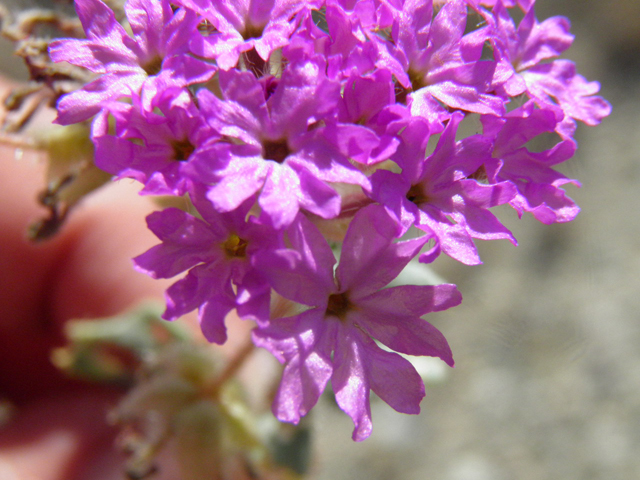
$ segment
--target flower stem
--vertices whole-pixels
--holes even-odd
[[[243,365],[256,348],[250,337],[246,343],[242,346],[230,360],[212,385],[206,389],[207,396],[217,397],[225,383],[231,379]]]

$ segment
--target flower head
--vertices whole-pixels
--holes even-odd
[[[183,195],[191,190],[192,181],[188,174],[190,163],[208,154],[213,143],[218,137],[213,129],[207,125],[187,90],[183,89],[179,92],[168,90],[154,100],[157,113],[143,113],[137,102],[132,105],[121,103],[112,106],[110,110],[99,114],[93,124],[93,139],[95,146],[95,163],[102,169],[120,178],[134,178],[146,186],[140,193],[160,195]],[[114,119],[116,135],[108,134],[110,117]]]
[[[202,220],[174,207],[150,214],[147,219],[148,226],[162,242],[134,259],[136,268],[156,278],[169,278],[188,270],[187,275],[172,285],[167,291],[167,309],[162,318],[173,320],[197,308],[201,327],[206,338],[212,342],[223,344],[227,339],[224,321],[226,315],[235,308],[241,317],[264,321],[268,319],[270,292],[269,284],[253,266],[253,259],[263,251],[278,247],[278,237],[270,228],[260,224],[252,217],[246,218],[252,202],[246,202],[237,209],[228,213],[217,213],[201,193],[192,196],[192,200]]]
[[[394,243],[398,228],[382,207],[370,206],[360,211],[351,223],[343,245],[341,260],[334,277],[333,266],[335,262],[332,251],[314,226],[301,216],[289,231],[292,249],[279,249],[260,256],[257,263],[279,294],[311,308],[298,315],[282,319],[272,319],[267,326],[258,328],[254,333],[254,342],[272,352],[285,366],[282,381],[274,402],[274,412],[279,419],[295,423],[311,409],[330,379],[339,405],[352,419],[355,426],[353,440],[363,440],[371,434],[371,414],[369,404],[369,390],[373,391],[398,411],[405,413],[418,413],[420,401],[424,395],[424,386],[420,377],[410,363],[399,355],[382,349],[376,344],[377,340],[391,349],[405,354],[437,356],[452,366],[453,359],[447,342],[438,330],[420,317],[430,312],[446,309],[460,303],[461,297],[454,285],[422,286],[400,286],[383,289],[419,251],[426,239],[417,239]]]
[[[87,38],[53,40],[50,58],[83,67],[97,76],[90,84],[59,99],[57,121],[66,125],[94,117],[92,139],[96,147],[96,164],[111,174],[141,181],[143,194],[189,196],[193,210],[166,209],[148,216],[148,226],[161,242],[135,259],[137,269],[159,279],[185,274],[167,290],[164,318],[172,320],[197,308],[204,337],[217,344],[226,341],[225,316],[232,310],[256,323],[253,342],[267,349],[286,366],[272,409],[280,420],[297,423],[314,405],[330,380],[339,405],[355,422],[353,438],[360,441],[371,434],[370,390],[400,412],[417,413],[425,390],[419,375],[401,354],[436,356],[452,366],[452,354],[442,334],[421,316],[459,304],[461,296],[454,285],[386,287],[414,257],[430,263],[442,252],[467,265],[481,263],[474,240],[516,239],[490,210],[505,203],[546,223],[570,221],[580,211],[561,186],[576,182],[555,171],[555,166],[574,155],[576,120],[594,126],[611,111],[608,102],[596,95],[599,85],[580,76],[571,61],[557,58],[572,43],[568,20],[558,16],[538,23],[531,0],[127,0],[124,11],[128,25],[100,0],[76,0],[76,7]],[[272,292],[279,294],[295,315],[269,309]],[[543,135],[556,137],[555,144],[539,152],[528,144]],[[342,243],[338,267],[332,249]],[[422,237],[401,240],[417,232]]]
[[[373,176],[372,196],[390,211],[405,230],[412,226],[418,227],[436,240],[432,250],[423,254],[420,261],[431,262],[441,251],[466,264],[479,264],[480,260],[473,239],[508,239],[515,243],[512,234],[489,212],[489,208],[509,202],[515,195],[515,188],[509,182],[498,182],[493,185],[486,185],[473,178],[483,167],[484,163],[491,159],[490,154],[491,143],[481,136],[472,136],[456,142],[455,137],[462,115],[456,112],[442,134],[432,155],[425,157],[425,151],[429,136],[428,124],[420,119],[412,121],[404,128],[400,137],[402,141],[393,159],[402,167],[402,172],[398,174],[383,170],[376,172]]]
[[[273,51],[286,45],[298,22],[297,14],[306,13],[313,8],[319,8],[321,2],[317,0],[310,1],[288,0],[179,0],[179,3],[195,11],[211,24],[213,30],[208,36],[197,36],[192,39],[192,48],[202,56],[213,59],[222,69],[227,70],[236,66],[242,53],[253,49],[265,63]]]
[[[151,101],[158,94],[171,87],[181,87],[209,79],[215,72],[213,66],[190,55],[188,47],[189,40],[195,33],[199,20],[194,12],[184,9],[173,11],[169,0],[127,0],[125,10],[133,35],[133,39],[117,20],[113,11],[100,0],[76,0],[76,10],[87,35],[87,39],[63,39],[51,41],[49,52],[54,62],[65,61],[87,69],[97,74],[97,78],[80,89],[64,96],[58,104],[58,123],[71,124],[86,120],[97,113],[111,102],[124,97],[140,95],[147,110],[151,110]]]
[[[398,13],[391,31],[391,42],[382,40],[377,36],[370,36],[379,46],[378,67],[389,69],[408,94],[407,100],[413,114],[428,119],[434,131],[450,118],[450,110],[462,110],[483,114],[500,115],[505,111],[504,101],[490,92],[495,63],[486,61],[468,61],[463,54],[462,49],[467,19],[467,6],[465,0],[453,0],[446,2],[434,17],[431,1],[408,0]]]
[[[275,84],[274,93],[265,96],[264,82],[260,82],[249,72],[219,72],[223,100],[204,90],[199,96],[199,102],[208,122],[222,137],[214,156],[197,163],[195,173],[203,182],[210,183],[208,197],[219,211],[231,211],[253,194],[258,194],[258,204],[274,226],[279,229],[291,223],[301,208],[324,218],[332,218],[338,215],[340,208],[339,194],[325,182],[347,183],[368,186],[368,180],[343,154],[322,135],[324,118],[333,112],[339,96],[339,85],[323,75],[322,65],[312,61],[306,61],[289,68]]]

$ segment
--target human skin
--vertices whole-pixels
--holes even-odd
[[[158,238],[146,228],[145,216],[159,208],[151,197],[138,195],[141,185],[129,179],[111,182],[88,195],[72,211],[63,227],[53,238],[35,243],[27,239],[27,227],[48,214],[37,202],[37,195],[45,188],[46,158],[43,153],[27,149],[19,152],[0,137],[0,401],[7,400],[15,407],[9,421],[3,425],[0,418],[0,480],[124,480],[124,457],[114,446],[118,430],[107,423],[106,416],[123,395],[123,391],[84,383],[65,377],[51,362],[51,350],[64,345],[63,326],[68,320],[101,318],[119,314],[149,299],[163,302],[165,289],[176,280],[157,280],[134,270],[132,259],[158,243]],[[236,316],[228,321],[229,339],[223,346],[213,345],[217,352],[230,360],[246,348],[252,323],[239,321]],[[175,459],[165,450],[159,455],[160,470],[153,480],[176,480],[180,478]],[[193,330],[196,341],[206,342],[200,331],[195,311],[177,321]],[[35,131],[46,131],[56,112],[48,111],[35,121]],[[0,100],[14,86],[0,76]],[[242,375],[243,380],[252,382],[250,369]],[[0,125],[4,117],[0,104]]]
[[[51,349],[63,344],[62,327],[71,318],[92,318],[114,315],[149,297],[161,299],[166,283],[155,281],[133,270],[131,258],[156,243],[152,234],[145,229],[144,216],[154,209],[151,201],[137,195],[133,182],[117,182],[102,188],[77,208],[59,235],[51,240],[35,244],[26,239],[26,227],[45,213],[35,203],[36,194],[44,186],[44,165],[29,154],[18,160],[12,148],[0,146],[0,395],[15,404],[15,415],[0,431],[0,479],[57,480],[122,478],[121,460],[113,448],[115,430],[104,420],[108,409],[114,405],[120,393],[68,380],[50,362]]]
[[[67,320],[75,318],[94,318],[115,315],[149,298],[162,299],[162,292],[170,282],[154,280],[134,270],[130,259],[158,242],[153,234],[146,229],[144,217],[155,209],[151,199],[137,195],[138,187],[130,180],[114,182],[93,193],[75,209],[60,233],[50,240],[34,244],[25,237],[28,226],[46,214],[36,203],[36,195],[45,186],[43,157],[27,150],[20,158],[13,147],[0,144],[0,399],[9,400],[16,408],[7,425],[0,426],[0,479],[5,480],[102,480],[123,478],[123,458],[113,446],[117,431],[106,422],[106,414],[116,403],[122,392],[72,381],[55,369],[50,360],[52,348],[63,345],[62,327]],[[0,80],[0,97],[7,88]],[[161,478],[170,478],[168,470]]]

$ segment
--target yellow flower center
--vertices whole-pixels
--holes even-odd
[[[246,258],[246,250],[248,242],[235,234],[231,234],[227,239],[222,245],[224,251],[229,258]]]

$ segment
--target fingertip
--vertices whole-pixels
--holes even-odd
[[[157,208],[151,199],[137,195],[137,186],[130,180],[121,180],[105,186],[90,196],[73,212],[65,232],[70,244],[61,261],[52,298],[52,310],[57,322],[62,323],[71,318],[92,318],[113,315],[133,306],[146,298],[155,298],[161,300],[168,282],[155,280],[135,270],[131,259],[157,243],[155,236],[146,228],[145,217]]]

